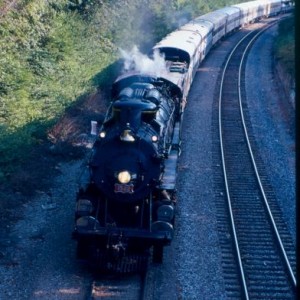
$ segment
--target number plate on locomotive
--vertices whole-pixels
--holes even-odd
[[[125,184],[121,184],[115,183],[114,188],[114,192],[117,193],[127,193],[131,194],[134,193],[134,185],[130,184],[130,185]]]

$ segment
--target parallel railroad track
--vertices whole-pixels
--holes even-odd
[[[226,217],[222,216],[220,229],[224,235],[221,241],[223,248],[223,264],[225,276],[225,282],[228,296],[239,299],[294,299],[296,286],[295,271],[295,248],[282,216],[271,186],[265,173],[263,163],[259,158],[254,139],[248,135],[247,126],[249,120],[245,121],[247,107],[243,93],[243,79],[245,57],[250,46],[257,37],[264,29],[258,29],[246,35],[230,54],[222,75],[219,96],[219,114],[218,118],[219,136],[224,182],[222,183],[224,191],[220,198],[227,199],[227,211],[230,217],[230,225],[225,225]],[[226,213],[223,205],[219,200],[218,207],[220,215]],[[232,255],[233,250],[237,255]]]

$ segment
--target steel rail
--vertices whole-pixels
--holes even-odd
[[[242,281],[242,286],[244,294],[246,300],[249,300],[248,290],[246,281],[239,247],[238,240],[235,227],[235,223],[232,211],[231,201],[227,177],[226,165],[225,160],[224,150],[222,134],[222,107],[221,109],[222,101],[222,96],[224,79],[227,68],[230,60],[235,51],[238,47],[252,32],[252,31],[245,36],[240,40],[231,52],[227,60],[222,73],[221,81],[220,85],[219,102],[219,135],[221,152],[222,164],[223,173],[227,199],[228,204],[231,223],[231,227],[233,234],[235,248],[237,255],[239,268]]]
[[[241,84],[242,67],[244,63],[246,53],[251,45],[257,37],[272,26],[275,25],[272,23],[258,32],[250,41],[245,50],[242,56],[241,62],[239,68],[238,86],[239,98],[239,103],[242,122],[245,135],[247,141],[248,149],[250,154],[253,167],[255,171],[256,176],[264,201],[264,203],[267,209],[269,218],[270,218],[272,225],[274,231],[280,248],[283,256],[291,278],[295,287],[297,286],[297,282],[285,250],[278,230],[270,208],[260,177],[255,160],[252,149],[245,121],[244,116],[242,105]]]
[[[223,86],[225,74],[229,63],[234,53],[239,46],[249,35],[253,33],[254,30],[250,32],[240,40],[231,52],[227,60],[223,70],[221,79],[219,97],[219,133],[221,153],[223,173],[227,199],[230,217],[231,225],[238,262],[242,284],[242,287],[245,299],[249,299],[249,295],[240,251],[239,244],[236,232],[235,223],[232,210],[231,199],[228,182],[226,166],[222,133],[222,100]],[[296,280],[285,250],[281,239],[266,196],[264,190],[256,164],[252,150],[246,126],[243,111],[242,104],[241,85],[241,81],[242,67],[244,63],[246,54],[248,52],[249,48],[256,38],[266,30],[275,24],[271,24],[260,30],[249,42],[244,51],[242,57],[239,67],[238,80],[238,92],[240,112],[244,131],[252,163],[256,176],[259,187],[264,200],[265,207],[267,208],[268,214],[272,224],[272,227],[274,231],[282,254],[284,258],[285,263],[287,267],[289,275],[295,287],[296,287]]]

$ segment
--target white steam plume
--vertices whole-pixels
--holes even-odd
[[[131,51],[127,51],[120,49],[121,54],[123,59],[124,59],[124,72],[126,72],[130,70],[133,70],[138,71],[142,73],[149,73],[158,76],[163,72],[167,70],[165,61],[164,56],[159,53],[159,51],[155,51],[153,54],[153,59],[150,58],[146,55],[141,53],[138,48],[137,46],[134,46]]]

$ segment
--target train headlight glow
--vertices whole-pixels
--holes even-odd
[[[152,136],[151,140],[152,138],[152,142],[157,142],[158,141],[158,137],[154,135],[155,136]]]
[[[106,132],[105,131],[101,131],[99,135],[101,139],[102,138],[105,138],[106,134]]]
[[[128,184],[126,183],[130,182],[131,178],[131,176],[129,172],[127,171],[122,171],[118,173],[117,177],[120,183],[124,184]]]

